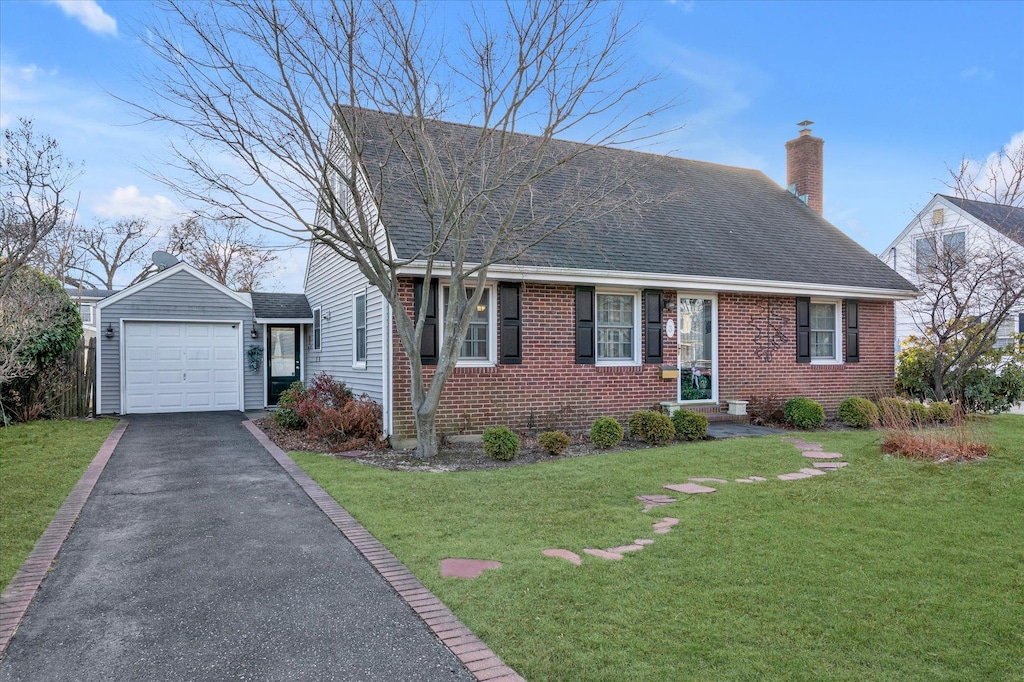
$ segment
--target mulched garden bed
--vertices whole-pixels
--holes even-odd
[[[272,416],[253,421],[274,443],[286,451],[303,451],[335,456],[387,469],[441,472],[505,468],[569,458],[643,449],[651,447],[640,441],[623,440],[617,447],[605,450],[595,448],[584,433],[569,434],[573,443],[559,456],[551,456],[539,447],[537,440],[539,435],[521,436],[519,456],[513,461],[500,461],[492,459],[484,453],[482,443],[445,442],[440,453],[430,461],[416,460],[414,450],[400,450],[388,448],[368,449],[363,441],[337,448],[333,448],[322,440],[308,438],[304,432],[281,428],[275,425]]]

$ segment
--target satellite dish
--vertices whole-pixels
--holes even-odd
[[[162,250],[158,250],[152,254],[152,261],[157,267],[161,271],[167,268],[175,265],[179,262],[177,258],[171,254]]]

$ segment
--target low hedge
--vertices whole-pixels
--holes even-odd
[[[820,427],[824,424],[825,416],[823,407],[817,402],[812,399],[804,397],[795,397],[786,402],[784,409],[784,414],[787,422],[800,429],[811,429]]]
[[[483,433],[483,441],[485,453],[493,459],[503,461],[510,461],[518,455],[520,443],[517,435],[507,427],[503,426],[487,428]]]
[[[630,435],[639,437],[649,445],[662,445],[671,441],[675,436],[675,428],[671,419],[663,413],[654,411],[641,411],[633,414],[629,421]]]
[[[708,427],[708,420],[705,414],[682,409],[678,409],[672,414],[671,419],[675,429],[676,437],[683,440],[691,441],[704,439],[707,435]]]
[[[620,423],[612,417],[607,416],[603,416],[596,419],[592,426],[590,433],[591,442],[597,447],[603,449],[607,449],[615,446],[622,440],[624,433],[623,429]]]
[[[843,423],[849,426],[857,428],[869,428],[875,426],[879,423],[879,412],[875,404],[866,398],[856,397],[848,397],[839,404],[838,411],[838,416]]]
[[[561,455],[570,444],[570,438],[564,431],[552,431],[543,433],[539,437],[538,442],[541,448],[553,456]]]

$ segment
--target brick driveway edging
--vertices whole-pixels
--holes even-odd
[[[361,554],[396,591],[399,595],[480,682],[526,682],[515,670],[508,666],[477,637],[388,550],[359,523],[280,448],[276,445],[250,420],[241,423],[271,455]]]
[[[0,595],[0,657],[2,657],[42,582],[50,569],[55,558],[74,525],[128,424],[128,420],[120,419],[67,497],[11,581]]]

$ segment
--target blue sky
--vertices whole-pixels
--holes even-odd
[[[781,185],[785,182],[785,141],[796,135],[796,122],[811,118],[815,134],[825,138],[825,216],[872,252],[881,251],[935,192],[942,192],[947,163],[954,166],[963,154],[982,159],[1024,134],[1024,2],[695,2],[630,3],[626,17],[641,24],[631,63],[637,70],[660,73],[659,93],[677,96],[681,104],[661,123],[682,128],[655,143],[653,150],[690,158],[760,169]],[[132,66],[145,67],[148,53],[132,33],[149,8],[142,2],[6,2],[0,3],[0,122],[5,127],[20,116],[35,117],[39,129],[57,138],[68,156],[83,163],[79,215],[84,219],[140,214],[165,222],[186,208],[170,189],[151,180],[140,168],[159,168],[168,140],[165,133],[135,124],[131,113],[108,92],[131,99],[141,88],[132,77]],[[300,291],[304,248],[283,252],[271,289]]]

